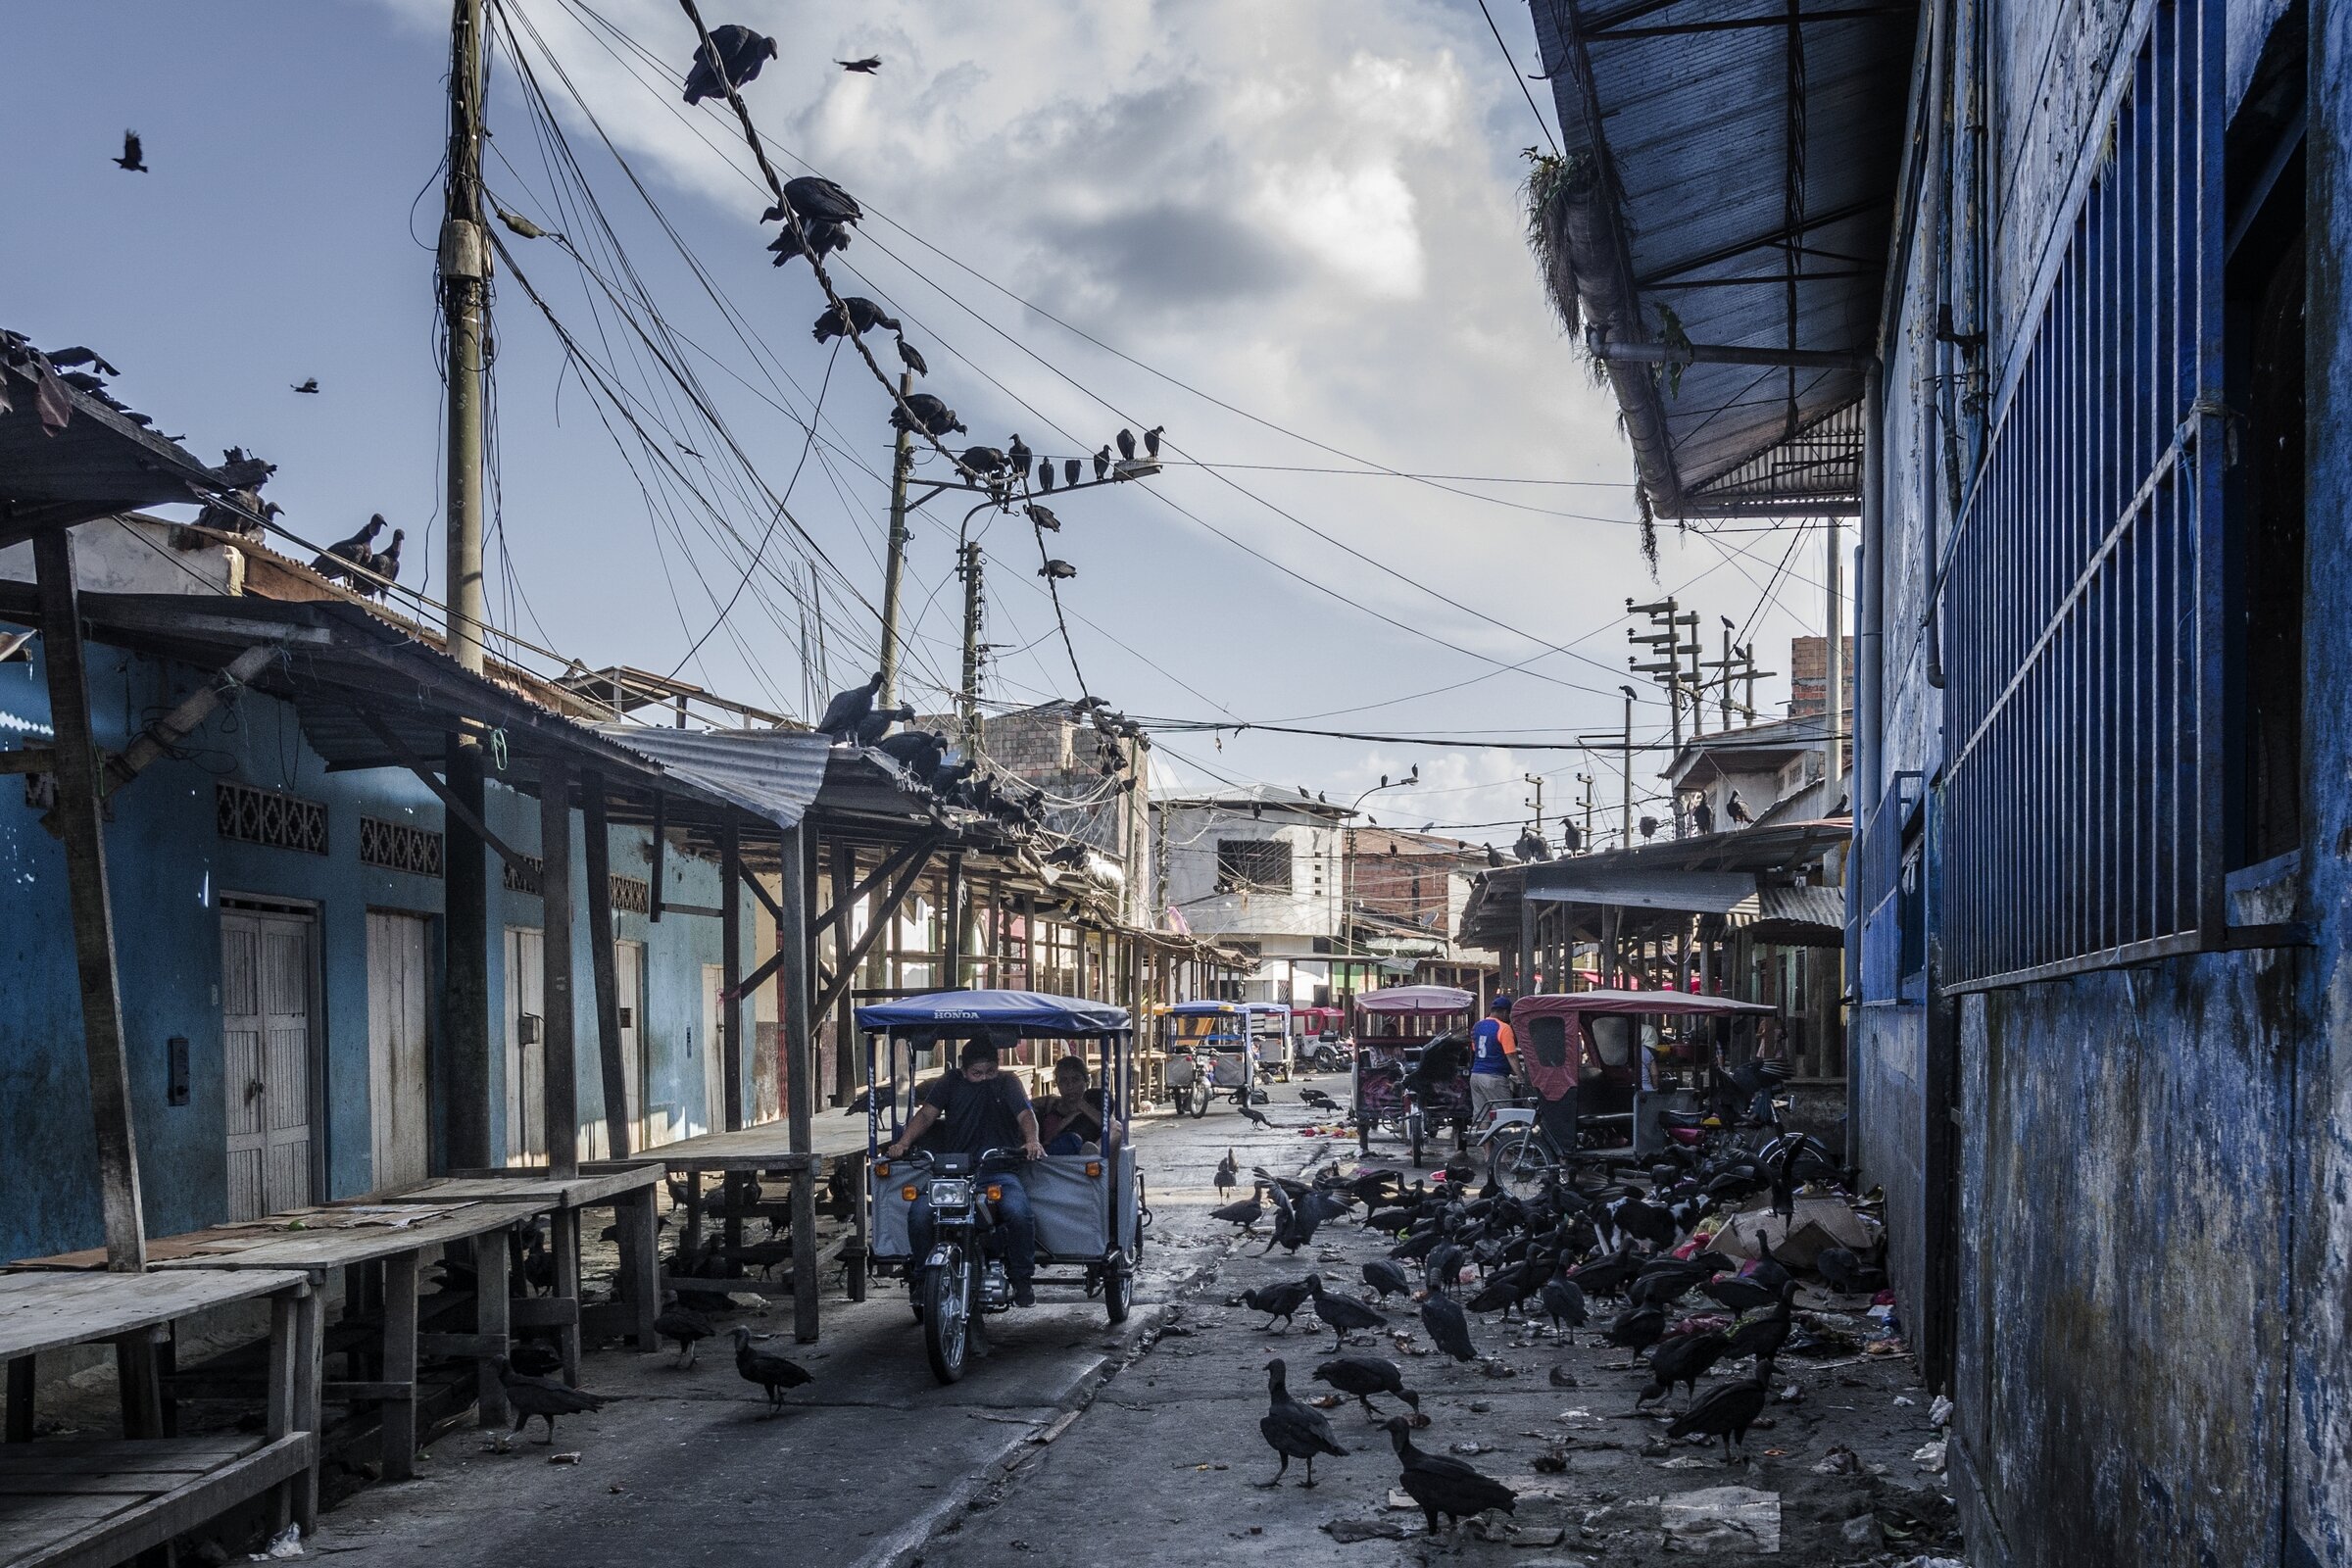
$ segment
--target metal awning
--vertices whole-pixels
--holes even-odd
[[[1745,0],[1532,0],[1530,10],[1560,121],[1564,156],[1549,181],[1546,230],[1556,237],[1546,285],[1606,367],[1652,508],[1664,517],[1835,514],[1854,510],[1860,487],[1862,363],[1874,352],[1917,23],[1915,5],[1859,0],[1794,0],[1786,8]]]
[[[1845,901],[1843,889],[1811,884],[1803,887],[1772,886],[1758,888],[1753,912],[1735,910],[1727,914],[1727,924],[1756,940],[1785,946],[1834,948],[1844,945]]]
[[[788,830],[801,821],[823,788],[836,747],[828,737],[816,734],[770,731],[694,731],[607,724],[598,731],[619,745],[659,763],[669,775],[688,779],[743,809]]]

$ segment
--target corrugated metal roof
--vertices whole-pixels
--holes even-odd
[[[598,733],[658,764],[667,773],[688,780],[723,800],[788,830],[798,825],[822,789],[835,753],[834,743],[826,736],[787,731],[690,731],[636,725],[604,725]]]
[[[1872,349],[1888,242],[1916,19],[1904,8],[1870,9],[1845,0],[1807,0],[1806,9],[1844,13],[1801,25],[1801,70],[1792,71],[1788,27],[1780,24],[1662,31],[1759,19],[1758,0],[1530,0],[1569,161],[1597,162],[1614,187],[1615,256],[1578,251],[1574,270],[1588,294],[1616,277],[1631,283],[1635,321],[1620,311],[1611,335],[1621,340],[1840,352]],[[1647,488],[1668,515],[1850,507],[1859,487],[1861,371],[1691,363],[1655,379],[1666,448],[1640,454]],[[1790,99],[1802,101],[1800,244],[1786,243],[1791,181]]]

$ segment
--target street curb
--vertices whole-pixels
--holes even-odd
[[[1070,1392],[1053,1407],[1056,1418],[1010,1439],[975,1471],[858,1558],[850,1568],[908,1568],[950,1522],[969,1515],[972,1501],[1007,1478],[1029,1456],[1035,1432],[1053,1430],[1061,1419],[1082,1412],[1118,1373],[1151,1350],[1164,1332],[1173,1310],[1231,1258],[1246,1238],[1238,1233],[1214,1253],[1172,1282],[1167,1298],[1138,1314],[1140,1324],[1131,1342],[1118,1349],[1103,1352],[1078,1376]],[[1323,1161],[1320,1151],[1299,1165],[1301,1172]]]

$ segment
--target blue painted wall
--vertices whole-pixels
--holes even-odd
[[[2310,421],[2306,619],[2305,840],[2292,911],[2317,929],[2316,947],[2196,956],[1960,999],[1953,1021],[1958,1082],[1947,1100],[1935,1087],[1926,1008],[1863,1006],[1850,1029],[1865,1177],[1886,1188],[1893,1280],[1907,1324],[1953,1308],[1955,1419],[1951,1482],[1967,1522],[1972,1564],[2216,1566],[2352,1562],[2352,960],[2348,962],[2352,754],[2352,315],[2345,306],[2342,258],[2352,237],[2352,173],[2343,143],[2352,104],[2352,3],[2313,0],[2310,100]],[[1988,188],[1984,294],[1992,379],[2031,332],[2029,287],[2045,245],[2072,220],[2063,201],[2082,156],[2095,156],[2094,110],[2135,5],[2123,0],[1984,0]],[[1928,541],[1949,537],[1933,399],[1951,353],[1936,339],[1938,274],[1953,264],[1933,223],[1933,196],[1904,215],[1886,362],[1886,545],[1874,569],[1885,586],[1883,777],[1913,768],[1935,779],[1944,752],[1942,695],[1928,678]],[[1928,1131],[1957,1113],[1955,1287],[1940,1300],[1928,1262],[1938,1226]],[[2240,93],[2283,0],[2230,0],[2227,20],[2229,91]],[[1922,11],[1948,27],[1964,6],[1943,0]]]
[[[371,1190],[366,913],[372,908],[440,914],[442,881],[364,866],[358,858],[361,814],[440,828],[441,806],[421,784],[396,768],[328,774],[286,705],[249,692],[217,711],[171,760],[157,763],[114,798],[106,838],[147,1228],[155,1237],[188,1231],[225,1218],[219,901],[225,893],[307,903],[317,906],[318,991],[314,1059],[322,1078],[313,1135],[320,1141],[325,1197],[352,1197]],[[14,776],[0,780],[0,1258],[97,1245],[102,1234],[63,855]],[[718,921],[706,917],[621,915],[615,935],[647,943],[644,1042],[655,1102],[702,1103],[702,964],[720,961]],[[144,722],[197,688],[198,672],[91,644],[92,706],[100,745],[117,750]],[[214,780],[224,777],[326,803],[331,853],[323,857],[222,839],[215,831]],[[11,743],[43,738],[49,709],[36,640],[33,662],[0,665],[0,729]],[[601,1115],[602,1096],[584,917],[576,919],[579,1105],[584,1119]],[[491,932],[493,1139],[504,1137],[503,935]],[[668,898],[709,906],[718,904],[717,866],[673,851],[666,858]],[[493,784],[492,825],[518,848],[537,848],[538,803]],[[614,872],[648,876],[651,838],[641,829],[612,830]],[[168,1040],[190,1041],[190,1103],[167,1105]],[[493,925],[541,923],[539,900],[498,890],[494,862]]]

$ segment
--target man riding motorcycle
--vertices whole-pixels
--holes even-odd
[[[916,1110],[900,1136],[884,1152],[891,1159],[902,1158],[919,1140],[928,1153],[962,1153],[976,1160],[989,1151],[1020,1149],[1031,1161],[1045,1156],[1035,1111],[1018,1078],[1001,1072],[998,1045],[987,1038],[972,1038],[962,1047],[958,1070],[937,1078],[923,1088]],[[1026,1189],[1017,1180],[1004,1182],[992,1210],[1005,1248],[1004,1264],[1016,1307],[1034,1306],[1035,1222]],[[911,1256],[918,1261],[930,1253],[936,1232],[928,1195],[916,1197],[907,1214]]]

